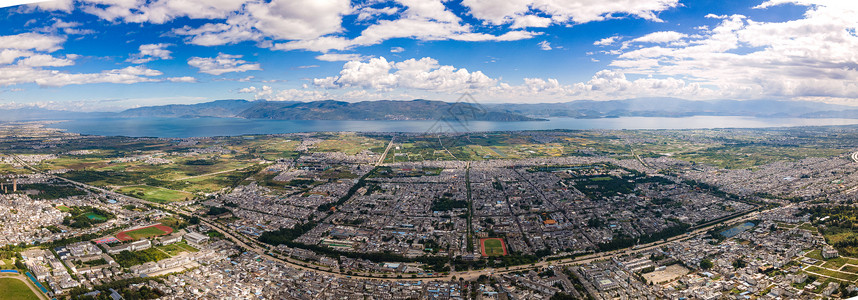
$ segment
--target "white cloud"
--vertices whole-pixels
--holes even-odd
[[[577,23],[577,24],[603,20],[627,15],[654,21],[660,21],[656,13],[678,6],[678,0],[621,0],[613,1],[591,0],[517,0],[505,1],[483,0],[465,0],[461,3],[470,9],[470,14],[479,19],[489,24],[498,25],[510,23],[517,24],[532,24],[539,13],[550,16],[551,23],[558,24]],[[544,25],[534,27],[543,27],[547,21],[541,20],[536,25]],[[530,20],[522,21],[529,18]]]
[[[193,67],[198,68],[199,72],[214,75],[219,75],[231,72],[243,72],[262,69],[258,63],[248,63],[245,61],[240,59],[243,55],[232,55],[221,53],[215,58],[192,57],[188,60],[188,64]]]
[[[605,38],[604,38],[593,43],[593,45],[602,46],[607,46],[611,45],[616,42],[619,38],[619,36],[613,36]]]
[[[174,77],[166,78],[166,80],[173,82],[179,82],[190,83],[197,82],[196,78],[189,76],[184,76],[180,77]]]
[[[399,4],[407,7],[394,19],[380,19],[366,27],[357,37],[350,39],[339,35],[341,31],[342,16],[353,12],[347,1],[308,1],[312,4],[299,1],[276,0],[269,4],[248,3],[243,11],[230,17],[223,23],[210,23],[197,28],[186,27],[174,30],[175,34],[191,36],[189,43],[208,46],[228,44],[246,41],[263,41],[267,39],[273,40],[271,48],[277,50],[305,50],[323,52],[334,50],[345,50],[360,46],[374,45],[395,38],[409,38],[421,40],[500,41],[510,41],[531,38],[539,33],[520,30],[508,31],[498,35],[474,32],[473,28],[466,24],[439,0],[398,0]],[[399,11],[395,6],[386,8],[358,9],[359,13],[393,13]]]
[[[354,61],[347,62],[337,76],[313,79],[313,83],[317,86],[327,88],[343,88],[356,87],[373,89],[385,91],[398,88],[437,91],[463,91],[491,87],[498,81],[489,77],[479,71],[471,72],[465,69],[457,69],[452,66],[438,64],[437,60],[426,57],[418,60],[410,59],[400,62],[387,61],[384,57],[370,59],[366,62]]]
[[[31,50],[53,52],[62,48],[61,45],[65,42],[65,38],[56,36],[46,35],[35,33],[23,33],[15,35],[0,36],[0,48],[24,50]]]
[[[31,2],[34,6],[44,10],[51,11],[59,11],[72,12],[74,5],[74,0],[60,0],[44,1],[40,0],[40,1],[31,0],[27,2]],[[39,2],[35,4],[34,2]]]
[[[131,56],[128,61],[136,64],[140,64],[152,61],[156,59],[171,59],[171,51],[165,49],[171,44],[158,43],[160,44],[146,44],[139,46],[139,53]]]
[[[109,21],[115,21],[120,20],[133,23],[149,23],[162,24],[180,17],[188,17],[194,19],[224,19],[233,12],[238,10],[248,1],[244,0],[162,0],[141,2],[136,0],[79,0],[83,5],[84,11]]]
[[[129,84],[143,82],[154,82],[159,80],[150,77],[163,75],[162,72],[139,66],[133,66],[120,69],[108,70],[97,73],[65,73],[57,71],[40,71],[39,77],[35,78],[34,82],[41,86],[57,87],[75,84],[110,83]],[[3,78],[0,78],[1,83]]]
[[[342,53],[326,53],[315,57],[316,59],[324,61],[359,61],[366,60],[368,57],[357,54],[349,53],[350,54]]]
[[[406,50],[402,47],[392,47],[390,50],[391,53],[400,53],[405,51]]]
[[[510,27],[515,29],[520,28],[524,28],[535,27],[544,28],[550,26],[552,23],[554,21],[550,18],[543,17],[531,15],[526,15],[515,18],[513,23]]]
[[[661,43],[621,53],[611,65],[623,72],[648,76],[670,76],[717,88],[717,97],[747,99],[768,97],[801,99],[811,97],[816,99],[827,97],[834,99],[858,97],[858,56],[854,50],[858,48],[858,37],[854,33],[858,24],[854,20],[858,19],[858,3],[849,1],[814,1],[815,5],[810,5],[802,18],[780,22],[760,22],[741,15],[723,16],[707,16],[719,20],[719,24],[696,35],[686,36],[680,33],[656,32],[634,40]],[[809,5],[811,1],[798,0],[794,1],[768,1],[757,7],[761,9],[775,5],[786,3]]]
[[[18,65],[22,66],[33,67],[60,67],[73,65],[74,63],[71,59],[63,58],[57,58],[51,55],[45,54],[35,54],[27,57],[18,61]]]
[[[245,93],[254,94],[255,99],[263,99],[271,101],[306,101],[327,100],[332,99],[331,95],[324,91],[308,89],[288,89],[276,91],[269,86],[263,86],[259,88],[252,86],[251,87],[243,88],[238,91],[240,93]]]
[[[55,87],[77,84],[106,83],[115,83],[126,84],[142,82],[153,82],[166,80],[158,77],[164,74],[160,71],[138,66],[107,70],[95,73],[73,73],[49,68],[72,66],[79,55],[73,54],[67,54],[63,56],[56,56],[51,53],[61,49],[65,39],[61,37],[35,33],[24,33],[16,35],[0,36],[0,86],[6,86],[19,84],[34,83],[40,86]],[[78,26],[76,24],[66,23],[57,28]]]
[[[551,50],[552,50],[552,47],[550,45],[550,43],[544,40],[545,41],[543,41],[539,43],[538,44],[541,50],[546,50],[544,51]]]
[[[384,15],[393,15],[399,13],[399,8],[395,7],[376,8],[368,7],[363,7],[358,10],[357,22],[358,21],[360,22],[370,20],[379,16]]]
[[[678,41],[689,36],[686,34],[673,31],[658,31],[636,38],[632,40],[633,42],[644,43],[668,43]]]

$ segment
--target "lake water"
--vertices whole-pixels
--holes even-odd
[[[720,232],[721,235],[727,238],[730,238],[739,234],[745,231],[754,227],[756,225],[752,222],[746,222],[744,223]]]
[[[794,118],[765,118],[730,116],[696,116],[677,118],[653,117],[631,117],[592,119],[552,118],[546,121],[510,122],[471,121],[466,124],[431,121],[347,121],[271,120],[224,118],[105,118],[72,120],[50,125],[49,127],[64,129],[70,132],[93,135],[113,136],[156,137],[184,137],[231,136],[249,134],[266,134],[331,131],[382,132],[404,132],[473,131],[477,132],[488,131],[544,130],[559,129],[579,130],[584,129],[692,129],[715,128],[753,128],[840,125],[849,125],[858,124],[858,119],[840,119],[832,118],[816,119]]]

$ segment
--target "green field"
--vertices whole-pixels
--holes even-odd
[[[853,266],[849,265],[851,266],[846,266],[842,267],[841,271],[843,272],[850,273],[858,274],[858,266]]]
[[[63,212],[69,212],[70,210],[70,208],[64,205],[59,205],[55,207],[57,208],[55,209],[57,209]]]
[[[4,278],[0,277],[0,300],[10,300],[33,299],[41,299],[36,295],[35,295],[25,283],[15,278]]]
[[[155,247],[165,252],[171,256],[175,256],[183,252],[198,252],[198,250],[189,245],[184,241],[182,241],[177,243],[168,245],[159,246]]]
[[[127,232],[125,233],[134,240],[139,240],[139,239],[152,237],[166,234],[166,232],[162,230],[155,227],[146,227],[148,228],[143,228]]]
[[[134,197],[138,197],[145,200],[158,203],[164,203],[180,201],[192,198],[193,194],[183,191],[172,190],[164,188],[148,186],[144,185],[137,186],[132,186],[124,187],[118,190],[120,193]]]
[[[138,251],[123,251],[117,254],[112,255],[117,263],[121,266],[125,268],[132,266],[137,265],[143,264],[149,262],[162,260],[171,257],[163,252],[155,248],[151,248],[146,250]]]
[[[91,212],[84,215],[91,220],[107,220],[107,218],[106,217],[96,213]]]
[[[815,266],[811,266],[805,269],[806,271],[815,273],[835,278],[844,280],[853,281],[858,280],[858,275],[849,273],[839,272],[821,268]]]
[[[504,249],[503,242],[498,239],[487,239],[482,242],[484,249],[485,254],[489,256],[504,256]]]

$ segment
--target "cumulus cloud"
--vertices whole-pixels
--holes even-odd
[[[65,38],[57,36],[34,33],[23,33],[21,34],[4,36],[0,36],[0,48],[8,49],[29,50],[52,52],[56,51],[62,48],[62,44],[65,42]]]
[[[316,59],[324,61],[349,61],[358,60],[358,61],[367,59],[367,57],[358,54],[348,53],[326,53],[315,57]]]
[[[737,98],[759,98],[763,97],[796,98],[816,97],[849,98],[858,97],[858,60],[854,50],[858,48],[858,37],[854,33],[858,24],[854,20],[858,19],[858,5],[849,1],[830,1],[780,0],[765,2],[756,8],[761,9],[786,3],[809,5],[806,13],[799,19],[780,22],[768,22],[754,21],[743,15],[719,16],[709,16],[720,23],[693,36],[672,32],[657,32],[642,36],[633,41],[652,43],[628,52],[621,51],[611,65],[626,73],[650,76],[669,76],[692,81],[703,85],[716,87],[720,97]]]
[[[551,24],[552,19],[538,16],[526,16],[518,19],[509,29],[497,34],[478,32],[449,9],[443,0],[399,0],[355,7],[347,0],[318,1],[314,0],[163,0],[142,2],[133,0],[78,0],[78,7],[83,11],[112,22],[147,23],[162,24],[183,17],[210,21],[198,26],[187,26],[173,29],[174,34],[187,36],[187,43],[206,46],[232,44],[247,41],[259,42],[263,46],[279,50],[306,50],[324,52],[377,44],[393,38],[411,38],[421,40],[507,41],[531,38],[539,33],[521,30],[528,27],[545,27]],[[342,25],[343,16],[356,15],[357,22],[367,22],[368,26],[354,38],[344,36]],[[67,10],[68,6],[64,5],[38,5],[43,9]]]
[[[214,75],[219,75],[232,72],[243,72],[257,70],[262,70],[260,64],[256,63],[249,63],[246,61],[240,59],[243,55],[233,55],[221,53],[215,58],[191,57],[188,61],[188,65],[199,69],[199,72]]]
[[[233,12],[214,19],[227,19],[223,22],[217,22],[209,23],[197,28],[185,27],[173,31],[177,34],[191,36],[189,43],[208,46],[230,44],[246,41],[260,41],[266,38],[274,40],[295,40],[299,41],[310,40],[342,31],[342,17],[353,10],[348,0],[317,1],[313,0],[283,0],[263,1],[256,0],[252,1],[233,1],[242,2]]]
[[[380,90],[391,90],[397,88],[439,91],[464,91],[485,88],[495,85],[497,80],[488,77],[480,71],[469,72],[466,68],[458,69],[452,66],[439,64],[437,60],[426,57],[419,59],[410,59],[400,62],[387,61],[384,57],[370,59],[368,62],[354,61],[347,62],[337,76],[313,79],[314,85],[326,88],[343,88],[356,87]]]
[[[146,44],[139,46],[139,53],[132,55],[128,60],[128,61],[136,64],[140,64],[152,61],[156,59],[171,59],[171,51],[165,48],[171,45],[168,44],[160,43],[158,44]]]
[[[646,43],[668,43],[678,41],[689,36],[686,34],[673,31],[658,31],[636,38],[632,40],[633,42]]]
[[[331,99],[331,95],[324,91],[308,89],[287,89],[275,91],[271,86],[263,86],[259,88],[252,86],[250,87],[239,89],[239,93],[245,93],[254,94],[255,99],[263,99],[271,101],[309,101],[326,100]]]
[[[21,33],[23,34],[0,36],[0,86],[33,83],[43,86],[56,87],[75,84],[104,83],[119,83],[124,84],[142,82],[161,81],[155,77],[163,74],[159,71],[142,67],[131,67],[101,71],[96,73],[70,73],[49,68],[71,66],[79,55],[69,54],[62,56],[56,56],[51,53],[61,49],[65,39],[57,36],[35,33]]]
[[[537,24],[533,27],[544,27],[549,23],[557,24],[584,23],[620,17],[626,15],[654,21],[660,21],[656,13],[678,6],[678,0],[627,0],[611,1],[589,0],[517,0],[505,1],[483,0],[465,0],[461,3],[470,9],[469,13],[476,18],[482,20],[488,24],[498,25],[511,23],[516,24]],[[546,15],[551,18],[539,18],[539,15]]]
[[[545,41],[541,41],[543,42],[538,43],[538,47],[539,46],[541,50],[546,50],[544,51],[551,50],[552,50],[552,47],[551,47],[549,42]]]
[[[619,36],[613,36],[605,38],[604,38],[593,43],[593,45],[600,46],[607,46],[611,45],[616,42],[619,38]]]

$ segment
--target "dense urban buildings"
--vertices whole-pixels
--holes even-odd
[[[33,290],[49,297],[200,298],[332,299],[388,295],[394,298],[478,299],[591,298],[596,299],[681,298],[720,299],[729,297],[786,299],[843,298],[858,294],[858,253],[852,246],[858,234],[852,227],[858,163],[851,157],[858,144],[858,127],[816,127],[789,129],[661,130],[619,131],[549,131],[448,134],[311,133],[199,138],[121,138],[77,135],[51,129],[46,122],[5,123],[0,141],[2,157],[0,236],[3,269],[29,282]]]

